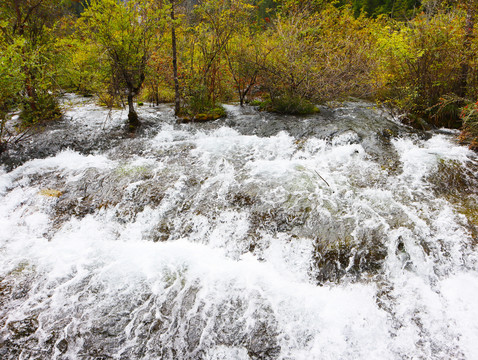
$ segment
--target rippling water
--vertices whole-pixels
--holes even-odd
[[[0,175],[0,358],[5,359],[364,359],[478,359],[478,265],[476,256],[478,209],[477,156],[454,141],[454,133],[413,131],[366,103],[349,103],[322,109],[318,116],[290,117],[260,113],[253,109],[227,105],[228,118],[211,123],[176,125],[170,107],[140,109],[145,125],[135,137],[125,131],[126,112],[108,112],[73,96],[64,121],[52,125],[22,148],[12,150]]]

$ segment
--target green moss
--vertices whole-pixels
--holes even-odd
[[[179,121],[183,123],[192,122],[203,122],[216,120],[226,116],[226,111],[222,106],[218,105],[218,106],[198,114],[191,114],[189,111],[179,115]]]

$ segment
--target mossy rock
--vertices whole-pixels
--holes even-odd
[[[226,116],[226,113],[223,107],[216,107],[207,112],[201,113],[194,115],[182,114],[178,115],[178,123],[202,122],[204,122],[213,121],[221,118]]]
[[[39,321],[34,317],[21,320],[9,322],[7,325],[8,330],[12,334],[14,338],[20,338],[27,337],[35,333],[39,326]]]
[[[359,234],[357,239],[348,234],[334,242],[328,243],[319,237],[315,241],[315,250],[313,254],[312,271],[316,279],[318,284],[322,285],[329,282],[338,283],[344,278],[355,281],[377,274],[381,271],[383,263],[387,255],[387,249],[382,240],[384,234],[382,230],[378,229],[366,229]]]
[[[189,116],[183,115],[178,115],[177,118],[177,123],[182,124],[189,123],[193,121]]]
[[[116,169],[116,174],[121,177],[133,178],[142,179],[148,179],[152,177],[152,173],[151,169],[146,166],[142,166],[124,165],[125,166],[121,166]]]
[[[194,117],[194,121],[201,122],[217,120],[217,119],[221,117],[214,114],[205,113],[203,114],[198,114]]]

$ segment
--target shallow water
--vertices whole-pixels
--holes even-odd
[[[420,133],[413,131],[367,103],[346,103],[338,107],[323,107],[317,116],[291,117],[260,113],[253,109],[227,105],[228,117],[211,123],[176,125],[170,107],[139,109],[145,124],[135,137],[125,131],[126,112],[109,112],[73,96],[64,120],[34,137],[32,143],[11,151],[0,176],[0,354],[2,359],[421,359],[477,358],[478,324],[478,282],[476,246],[478,162],[475,154],[455,143],[453,132]]]

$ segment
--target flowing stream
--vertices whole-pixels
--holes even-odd
[[[298,117],[266,114],[249,107],[227,106],[228,118],[205,124],[176,124],[170,106],[139,108],[144,126],[134,136],[125,130],[126,112],[116,110],[111,113],[82,98],[69,95],[64,104],[70,107],[63,119],[4,156],[0,170],[0,359],[231,359],[478,359],[478,208],[478,157],[465,147],[457,145],[452,131],[419,132],[408,128],[369,103],[354,102],[323,108],[316,116]]]

